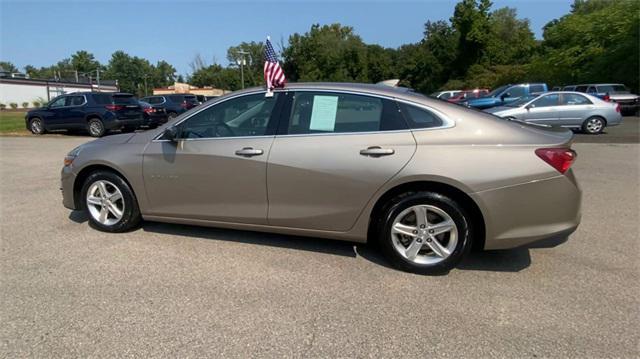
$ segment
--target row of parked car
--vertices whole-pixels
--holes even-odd
[[[187,94],[154,95],[139,99],[128,93],[111,93],[78,92],[61,95],[53,99],[43,107],[29,111],[25,114],[25,127],[35,134],[43,134],[48,131],[67,130],[87,130],[92,137],[100,137],[109,131],[118,130],[125,132],[130,132],[140,128],[154,128],[209,99],[203,96]]]
[[[504,85],[482,95],[475,95],[488,90],[469,90],[443,91],[432,94],[436,98],[485,111],[509,120],[514,120],[546,125],[557,125],[593,134],[601,133],[606,127],[620,124],[622,120],[622,115],[637,113],[639,108],[639,97],[631,93],[623,84],[593,84],[573,85],[562,87],[554,87],[552,91],[548,91],[547,85],[543,83],[525,83]]]

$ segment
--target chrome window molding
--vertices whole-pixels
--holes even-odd
[[[319,89],[305,88],[301,89],[291,88],[283,88],[281,89],[275,89],[273,93],[300,92],[311,92],[340,93],[374,97],[404,103],[408,105],[419,107],[425,110],[433,112],[443,120],[443,125],[435,127],[415,129],[407,129],[384,131],[346,132],[313,133],[307,134],[290,134],[270,136],[237,136],[213,137],[190,139],[179,139],[182,140],[210,140],[233,139],[243,138],[290,137],[321,136],[364,135],[423,131],[427,131],[445,129],[455,127],[455,121],[452,120],[442,112],[430,106],[420,103],[395,97],[385,95],[375,94],[363,91],[342,90],[336,89]],[[267,90],[255,90],[257,91],[246,92],[215,101],[209,104],[205,102],[199,110],[180,120],[170,126],[177,126],[201,112],[211,107],[236,98],[258,94],[264,94]],[[159,138],[164,134],[160,132],[151,142],[171,142],[168,140],[163,140]]]

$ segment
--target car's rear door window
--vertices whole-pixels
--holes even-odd
[[[78,95],[73,95],[75,96],[70,96],[68,97],[67,106],[81,106],[84,104],[85,100],[84,96]]]
[[[576,94],[562,94],[561,104],[564,105],[585,105],[592,104],[592,102],[584,96]]]
[[[545,92],[545,89],[543,85],[530,85],[530,93],[540,93]]]
[[[392,101],[372,96],[329,92],[300,92],[295,93],[288,125],[287,134],[351,133],[356,132],[370,132],[406,129],[407,125],[399,115],[397,108]]]

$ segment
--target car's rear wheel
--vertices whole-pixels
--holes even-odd
[[[96,118],[93,118],[88,121],[87,125],[87,129],[91,137],[101,137],[105,134],[105,129],[104,125],[100,119]]]
[[[45,133],[44,125],[41,118],[35,117],[36,118],[32,118],[29,122],[29,128],[32,133],[36,135],[41,135]]]
[[[469,225],[470,221],[463,207],[449,197],[433,192],[413,192],[403,194],[391,200],[384,212],[378,236],[379,245],[383,253],[395,267],[410,272],[424,274],[438,274],[446,272],[454,268],[470,250],[472,240]]]
[[[137,226],[141,222],[141,217],[136,198],[128,184],[118,175],[112,172],[106,171],[97,171],[88,176],[81,191],[84,202],[84,208],[86,209],[90,223],[93,227],[106,232],[121,232],[129,230]]]
[[[595,116],[587,119],[583,124],[582,128],[583,132],[590,134],[597,134],[601,133],[604,129],[606,125],[605,120],[600,117],[595,117]]]

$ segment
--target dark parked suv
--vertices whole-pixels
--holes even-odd
[[[195,95],[187,94],[173,94],[169,95],[157,95],[146,97],[141,100],[150,104],[155,107],[160,107],[164,108],[169,119],[173,118],[182,113],[194,107],[198,106],[199,102]]]
[[[63,95],[56,97],[43,107],[29,111],[25,117],[26,128],[35,134],[42,134],[47,131],[58,130],[87,130],[92,137],[101,137],[109,130],[116,130],[120,129],[124,132],[130,132],[142,125],[144,121],[142,109],[137,100],[133,95],[126,93],[102,93],[78,92]]]

